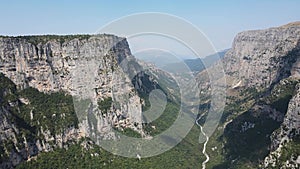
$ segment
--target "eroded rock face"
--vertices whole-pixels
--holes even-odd
[[[79,129],[73,127],[69,127],[64,129],[59,133],[52,133],[47,129],[40,128],[36,134],[37,140],[27,135],[26,137],[23,132],[22,134],[22,129],[18,125],[14,119],[14,113],[13,115],[10,109],[17,108],[19,103],[17,102],[12,106],[0,106],[0,135],[1,157],[0,168],[12,168],[16,166],[20,163],[25,160],[29,160],[33,158],[40,152],[46,152],[51,151],[55,148],[65,148],[67,142],[74,142],[78,141],[81,137]]]
[[[227,52],[223,62],[226,74],[235,79],[230,86],[234,86],[241,81],[241,85],[249,87],[266,88],[282,79],[292,75],[298,76],[299,72],[298,65],[299,65],[300,47],[300,22],[279,27],[262,30],[247,31],[239,33],[235,38],[231,49]],[[292,67],[293,71],[291,72]]]
[[[58,39],[53,39],[42,43],[34,44],[29,40],[25,38],[7,38],[9,37],[0,38],[0,72],[4,73],[9,78],[20,88],[32,87],[37,89],[42,92],[51,92],[64,91],[72,95],[81,99],[89,99],[94,106],[97,105],[97,101],[108,97],[112,97],[113,75],[115,79],[121,79],[119,82],[124,84],[117,86],[122,88],[117,89],[115,87],[114,91],[121,91],[132,96],[131,99],[123,100],[118,100],[120,105],[119,109],[115,109],[118,115],[122,115],[132,119],[131,114],[127,115],[128,109],[132,110],[129,112],[141,112],[140,98],[135,93],[134,88],[131,84],[131,79],[126,78],[126,75],[122,75],[122,70],[118,69],[118,64],[125,58],[132,56],[126,39],[110,35],[97,35],[85,39],[75,38],[63,43]],[[116,116],[107,115],[109,121],[113,121]],[[127,125],[131,125],[129,121]],[[134,104],[136,106],[130,106]]]
[[[237,87],[253,87],[259,90],[265,90],[272,89],[272,87],[283,79],[288,78],[299,79],[300,37],[300,22],[297,23],[293,23],[279,27],[264,30],[248,31],[240,33],[236,36],[231,50],[226,55],[223,60],[225,72],[227,74],[228,84],[230,88],[234,89]],[[271,151],[270,156],[266,157],[264,167],[279,166],[278,158],[282,154],[281,149],[285,143],[291,141],[295,136],[299,136],[299,130],[300,126],[299,119],[299,113],[300,105],[298,105],[300,92],[298,83],[297,88],[296,95],[290,100],[286,114],[282,120],[282,122],[279,133],[278,132],[274,132],[271,138]],[[291,164],[285,164],[281,167],[288,166]],[[295,161],[294,162],[295,166],[298,166]],[[293,163],[292,159],[289,163]],[[264,111],[268,111],[266,108]]]
[[[85,71],[89,65],[85,65],[91,60],[97,61],[97,65],[99,66],[99,78],[104,85],[109,81],[108,77],[112,74],[112,68],[118,61],[130,55],[130,51],[126,40],[115,36],[105,35],[101,35],[83,39],[75,38],[63,43],[58,40],[53,39],[43,43],[33,44],[25,38],[0,38],[0,49],[1,67],[0,71],[2,72],[16,84],[22,88],[29,86],[36,88],[40,91],[47,92],[63,90],[69,92],[73,95],[81,89],[77,86],[73,86],[71,81],[72,73],[76,73],[76,71]]]
[[[297,156],[294,154],[286,161],[283,162],[279,160],[283,153],[283,150],[286,145],[300,135],[300,83],[298,83],[296,87],[296,93],[290,101],[288,106],[288,110],[285,116],[282,124],[278,131],[273,133],[272,138],[272,143],[271,148],[272,152],[265,158],[264,163],[264,167],[275,167],[281,165],[282,168],[299,168],[300,164],[297,160],[300,156],[299,155]]]
[[[288,106],[288,110],[284,118],[284,120],[281,126],[280,130],[280,134],[275,136],[278,139],[276,140],[280,140],[280,143],[283,143],[285,140],[284,136],[285,137],[288,139],[294,138],[296,136],[300,134],[300,83],[298,83],[296,87],[296,92],[295,96],[291,99]],[[275,146],[273,147],[279,147],[277,146],[279,145]]]
[[[285,142],[293,142],[294,138],[299,136],[299,111],[300,107],[299,102],[299,88],[300,42],[300,22],[295,22],[279,27],[262,30],[247,31],[239,33],[235,38],[231,49],[225,55],[224,59],[220,60],[217,64],[211,67],[209,71],[213,71],[216,66],[224,66],[224,71],[226,75],[227,89],[228,96],[239,98],[241,93],[249,89],[255,89],[255,93],[263,92],[250,108],[252,108],[254,113],[258,111],[258,108],[272,119],[282,124],[280,126],[279,131],[273,133],[271,137],[271,153],[264,161],[265,163],[261,167],[281,166],[277,161],[282,152],[280,149],[286,145]],[[283,82],[287,79],[297,81],[298,84],[295,91],[292,92],[294,95],[292,99],[288,101],[288,108],[286,112],[280,112],[270,107],[270,104],[264,102],[259,104],[259,100],[267,98],[271,95],[271,91],[278,90],[273,87]],[[202,95],[206,98],[211,91],[207,72],[203,71],[198,76],[199,86],[203,91]],[[296,161],[297,157],[289,157],[293,160],[287,160],[297,166]],[[292,164],[284,164],[288,169]],[[227,119],[230,123],[233,119]],[[282,91],[275,91],[280,93]]]
[[[138,95],[132,81],[118,65],[126,58],[135,63],[135,59],[132,56],[126,39],[110,35],[97,35],[86,38],[76,37],[66,38],[62,36],[48,39],[44,36],[37,37],[44,40],[40,42],[33,41],[34,37],[0,37],[0,72],[13,81],[20,90],[29,87],[37,88],[40,92],[49,93],[63,91],[73,96],[75,110],[79,120],[79,128],[67,128],[62,133],[54,134],[43,128],[39,130],[44,139],[26,142],[26,146],[18,150],[13,148],[12,152],[7,163],[0,163],[3,168],[9,168],[18,164],[22,161],[30,159],[42,151],[50,151],[55,147],[63,147],[65,143],[71,140],[77,140],[83,137],[88,137],[93,138],[96,143],[102,139],[115,139],[116,137],[112,129],[115,127],[120,128],[130,128],[142,134],[141,120],[142,106],[141,99]],[[16,138],[19,134],[19,130],[9,121],[9,110],[2,108],[0,111],[0,137],[2,142],[6,140],[14,140],[18,145]],[[113,99],[110,107],[103,109],[99,108],[98,103],[109,98]],[[26,98],[18,98],[24,104],[30,104]],[[127,64],[127,68],[135,71],[135,67]],[[80,107],[81,100],[87,103],[84,107]],[[143,72],[138,75],[143,77]],[[96,121],[91,122],[91,117]],[[55,146],[49,144],[52,142]]]

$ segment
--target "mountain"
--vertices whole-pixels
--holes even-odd
[[[261,30],[248,31],[239,33],[235,38],[231,49],[225,54],[224,58],[215,65],[198,75],[199,85],[208,97],[211,91],[207,72],[213,72],[217,66],[224,68],[227,85],[227,96],[226,106],[218,130],[212,136],[208,145],[208,150],[213,150],[208,152],[215,160],[211,160],[208,164],[214,168],[298,168],[300,161],[300,129],[299,112],[300,108],[297,102],[299,98],[300,73],[299,69],[300,47],[300,22],[295,22],[283,26]],[[207,103],[210,100],[202,100],[203,104]],[[208,110],[203,110],[204,113]]]
[[[116,137],[113,128],[130,130],[134,133],[144,135],[142,128],[141,115],[143,104],[139,92],[146,92],[156,85],[142,72],[138,73],[136,79],[128,79],[121,71],[136,72],[140,66],[130,67],[123,67],[123,71],[117,66],[126,58],[128,62],[136,62],[131,55],[126,39],[110,35],[98,35],[94,36],[88,35],[58,36],[49,35],[47,36],[0,37],[0,53],[1,91],[1,168],[11,168],[23,161],[32,159],[41,152],[46,152],[65,147],[71,142],[76,142],[83,138],[90,138],[95,142],[104,139],[112,139]],[[141,83],[147,82],[147,87]],[[120,99],[126,96],[127,99]]]
[[[181,57],[177,57],[177,56],[167,52],[155,50],[151,50],[147,51],[142,51],[135,54],[135,57],[140,60],[145,62],[154,64],[156,67],[169,72],[178,72],[183,71],[179,69],[184,65],[186,65],[190,70],[191,71],[197,73],[205,69],[205,67],[203,63],[205,63],[207,67],[208,67],[214,64],[215,62],[224,57],[225,54],[229,49],[224,50],[216,53],[216,54],[209,55],[201,59],[200,58],[192,59],[184,59]]]
[[[154,64],[156,67],[161,68],[168,64],[177,62],[182,59],[180,58],[179,58],[172,54],[165,51],[161,51],[153,49],[153,50],[144,51],[138,52],[134,54],[136,58],[140,60],[145,62]]]
[[[187,59],[182,61],[184,62],[175,62],[167,64],[162,67],[160,67],[164,70],[174,72],[180,72],[180,67],[182,67],[182,65],[186,65],[192,72],[198,73],[217,62],[219,60],[223,58],[225,54],[229,49],[225,49],[227,50],[224,50],[215,54],[209,55],[205,57],[202,59],[199,58],[195,59]],[[205,66],[204,64],[205,62]]]

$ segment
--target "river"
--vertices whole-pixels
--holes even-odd
[[[209,138],[203,130],[203,126],[200,125],[198,121],[204,116],[204,114],[202,115],[196,119],[196,124],[200,127],[201,133],[205,136],[206,140],[204,143],[202,151],[203,154],[205,155],[206,159],[203,163],[202,161],[202,169],[205,169],[206,167],[206,163],[209,162],[210,158],[208,154],[206,152],[206,147],[209,140]]]

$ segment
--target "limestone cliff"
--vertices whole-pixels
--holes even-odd
[[[276,92],[285,91],[281,88],[275,88],[273,87],[280,83],[284,83],[283,79],[293,79],[293,81],[297,81],[300,77],[299,61],[300,59],[300,22],[292,23],[280,27],[263,30],[241,32],[237,35],[233,43],[232,49],[227,53],[223,61],[226,73],[228,77],[233,83],[229,84],[230,88],[242,87],[251,88],[255,88],[259,91],[267,91],[271,90]],[[299,82],[298,84],[292,93],[295,96],[289,101],[288,99],[288,109],[278,114],[275,109],[272,111],[280,116],[284,116],[280,129],[274,132],[271,137],[271,151],[277,150],[265,159],[265,167],[275,166],[286,167],[298,167],[296,160],[299,154],[293,154],[287,162],[281,164],[279,158],[283,152],[280,150],[286,143],[296,139],[300,134],[299,111],[300,107],[297,102],[299,98]],[[279,154],[275,161],[271,158],[275,153]],[[286,100],[282,99],[281,101],[274,103],[281,105]],[[261,96],[267,98],[268,92]],[[281,98],[280,93],[276,97]],[[279,106],[274,106],[278,109]]]
[[[227,52],[223,62],[224,63],[225,71],[233,80],[232,86],[238,84],[250,87],[254,86],[258,88],[267,88],[283,79],[291,75],[299,77],[299,60],[298,60],[300,53],[300,23],[294,23],[279,27],[262,30],[247,31],[239,33],[235,38],[231,49]]]
[[[110,35],[92,35],[56,36],[48,35],[46,36],[2,37],[0,37],[0,73],[2,73],[16,84],[16,92],[4,92],[3,97],[8,94],[7,103],[0,99],[1,103],[0,112],[1,147],[5,156],[10,160],[1,161],[1,168],[9,168],[16,165],[24,160],[28,160],[42,151],[49,151],[56,147],[62,147],[69,141],[76,141],[83,137],[90,137],[96,142],[102,139],[113,139],[117,138],[112,128],[117,128],[122,131],[125,128],[130,128],[143,135],[141,120],[142,100],[137,93],[143,86],[142,82],[143,73],[138,71],[139,66],[130,64],[136,62],[132,56],[126,39]],[[79,121],[78,126],[72,126],[66,125],[65,128],[58,130],[54,125],[51,129],[51,120],[57,118],[57,113],[41,116],[42,120],[36,119],[39,113],[26,95],[22,96],[18,93],[26,90],[30,87],[35,88],[40,92],[48,94],[55,93],[64,93],[73,97],[74,110],[69,111],[75,111]],[[30,141],[26,134],[21,138],[17,139],[16,137],[20,137],[20,129],[14,123],[13,113],[16,108],[21,114],[17,114],[26,118],[30,118],[26,122],[29,126],[33,125],[35,129],[25,126],[24,131],[34,132],[38,138],[33,137]],[[120,67],[119,65],[123,60],[127,60],[128,65]],[[133,73],[137,73],[137,76],[130,77],[125,73]],[[22,105],[31,110],[22,112]],[[65,119],[67,115],[62,113],[58,118]],[[11,148],[7,149],[6,142],[10,142]],[[48,125],[40,125],[44,119]],[[9,98],[13,96],[13,101]],[[54,120],[52,124],[57,124]],[[60,124],[65,125],[64,121]],[[46,121],[48,117],[50,121]],[[26,142],[25,146],[22,142]]]
[[[300,83],[298,83],[296,87],[295,95],[293,97],[290,101],[288,105],[288,109],[284,118],[283,122],[278,130],[273,133],[272,138],[272,152],[265,158],[264,163],[264,167],[274,167],[279,166],[282,168],[298,168],[300,164],[300,155],[296,153],[292,153],[288,151],[297,151],[296,145],[299,145],[300,131],[300,104],[299,106],[300,100]]]
[[[4,73],[9,78],[21,89],[29,86],[37,89],[42,92],[50,92],[65,91],[73,96],[78,96],[82,99],[90,99],[95,105],[99,99],[101,100],[107,97],[112,97],[113,78],[117,79],[121,78],[125,78],[122,88],[122,92],[126,93],[130,93],[134,90],[132,85],[130,85],[131,79],[126,79],[126,76],[122,77],[120,72],[117,72],[119,63],[125,58],[131,56],[129,47],[125,39],[110,35],[100,35],[94,36],[82,35],[77,37],[75,36],[51,36],[47,40],[47,36],[17,37],[6,37],[0,38],[0,72]],[[132,98],[127,101],[132,101],[125,106],[121,105],[123,109],[118,110],[118,115],[126,113],[129,106],[138,107],[136,111],[140,111],[141,107],[139,99],[133,91]]]
[[[298,167],[300,162],[300,154],[294,152],[287,147],[289,142],[293,145],[298,145],[299,131],[300,126],[299,119],[299,111],[300,107],[298,103],[300,71],[299,67],[300,61],[300,22],[295,22],[283,26],[260,30],[247,31],[239,33],[235,38],[231,49],[226,53],[224,58],[219,62],[215,66],[224,66],[227,82],[227,106],[225,110],[223,120],[226,121],[224,125],[224,131],[226,139],[224,142],[225,149],[227,145],[227,158],[233,160],[229,167],[244,157],[245,161],[249,160],[250,164],[261,163],[264,159],[264,164],[259,167]],[[203,71],[198,75],[199,85],[202,90],[202,95],[204,99],[203,105],[210,100],[205,99],[210,95],[210,87],[208,80],[207,72]],[[253,123],[254,127],[249,132],[240,130],[246,124]],[[290,154],[286,155],[288,159],[278,159],[284,152],[279,150],[285,147]],[[258,140],[265,140],[265,143],[250,142],[250,140],[254,136]],[[259,154],[269,153],[269,156],[263,155],[259,158]],[[261,144],[263,148],[254,149]],[[212,68],[208,68],[210,72],[214,70],[214,66]],[[263,134],[265,128],[270,131]],[[283,163],[277,162],[281,160],[287,160]],[[269,150],[261,150],[268,146]],[[252,157],[257,156],[253,160],[248,158]],[[239,147],[239,145],[244,145],[247,147]],[[249,152],[249,146],[253,148]],[[277,156],[272,155],[277,153]]]

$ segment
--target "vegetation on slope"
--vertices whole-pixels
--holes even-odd
[[[102,99],[104,100],[99,100],[98,102],[98,106],[102,113],[105,114],[106,114],[111,107],[113,102],[112,99],[112,97],[108,97],[106,98]]]
[[[16,168],[192,168],[196,166],[200,166],[204,158],[200,151],[202,147],[198,142],[198,138],[200,131],[196,125],[182,142],[172,149],[158,156],[142,159],[141,160],[116,156],[104,150],[92,142],[89,149],[81,144],[92,141],[83,140],[78,143],[68,143],[67,149],[63,148],[55,148],[54,151],[44,152],[38,155],[36,159],[22,163]],[[32,135],[34,140],[37,135],[37,130],[42,126],[54,133],[60,132],[64,128],[71,126],[77,127],[77,119],[73,118],[75,116],[71,97],[63,93],[57,93],[47,94],[41,93],[34,89],[30,88],[20,91],[18,91],[13,83],[2,75],[0,80],[9,83],[2,88],[6,88],[10,85],[14,92],[12,96],[8,96],[3,98],[10,97],[9,101],[15,100],[18,104],[21,113],[16,112],[19,119],[23,119],[20,125],[25,124],[30,128],[26,132]],[[177,104],[173,102],[169,99],[165,110],[161,117],[154,121],[148,124],[145,124],[145,128],[152,136],[160,133],[172,125],[175,119],[179,109]],[[106,99],[106,101],[99,103],[104,110],[106,110],[110,104],[110,99]],[[141,137],[131,131],[125,129],[123,132],[127,135],[134,137]],[[29,103],[27,105],[19,101],[20,97],[28,99]],[[157,129],[150,128],[148,127],[152,125],[156,125]],[[0,145],[1,155],[5,148]],[[59,118],[63,114],[65,114],[65,119],[59,119]],[[33,111],[33,118],[31,121],[30,112]],[[21,130],[27,127],[22,127],[18,126]],[[144,89],[148,91],[150,89]],[[19,140],[22,142],[25,140]]]
[[[5,161],[5,159],[9,157],[11,151],[17,148],[20,149],[24,148],[25,144],[25,137],[27,142],[33,142],[39,139],[43,139],[43,135],[42,130],[44,131],[48,130],[52,136],[61,133],[67,129],[71,127],[78,128],[78,121],[74,109],[72,102],[72,97],[61,92],[49,94],[45,94],[40,92],[33,88],[29,88],[22,90],[17,90],[16,85],[2,74],[0,74],[0,101],[1,109],[2,113],[9,110],[9,114],[1,114],[6,117],[9,123],[14,124],[18,131],[16,134],[18,143],[17,145],[11,140],[0,140],[1,161]],[[25,99],[27,103],[23,103]]]
[[[91,143],[90,148],[84,148],[81,143],[71,145],[66,149],[55,149],[54,151],[41,153],[36,160],[32,160],[27,162],[24,162],[17,167],[18,169],[27,168],[39,168],[43,169],[48,168],[83,168],[81,169],[90,168],[108,168],[117,169],[130,168],[134,169],[147,168],[159,169],[164,168],[172,168],[176,169],[189,168],[200,168],[201,164],[204,159],[203,155],[201,153],[201,146],[198,142],[199,131],[197,127],[194,127],[184,140],[172,149],[164,153],[157,156],[147,158],[143,158],[139,160],[135,158],[127,158],[119,156],[114,155],[104,150],[100,147]]]
[[[213,157],[208,164],[208,168],[258,168],[262,161],[270,152],[269,148],[271,143],[270,137],[272,133],[276,132],[282,122],[271,118],[264,110],[253,109],[253,105],[265,105],[276,110],[283,115],[285,115],[290,100],[294,94],[295,90],[295,86],[298,82],[297,80],[290,78],[284,79],[273,87],[271,91],[259,92],[252,88],[244,89],[240,89],[237,96],[231,96],[228,98],[228,102],[224,112],[220,126],[210,139],[210,140],[207,146],[208,154]],[[295,151],[286,147],[284,154],[288,154],[285,158],[289,158],[291,154]],[[300,144],[293,140],[290,144],[296,149]],[[287,159],[280,159],[284,161]]]

